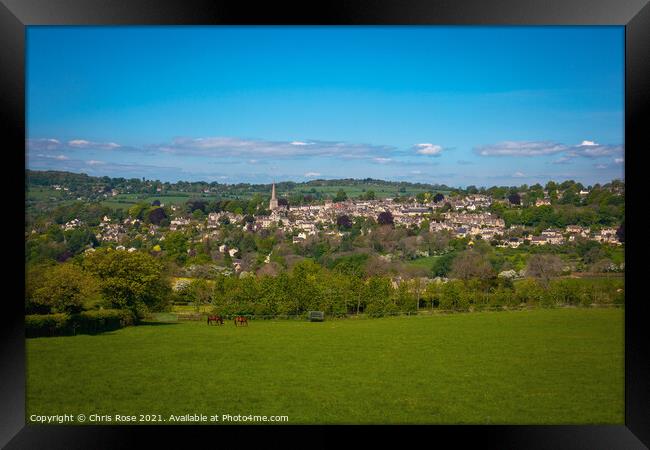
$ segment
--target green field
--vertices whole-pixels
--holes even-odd
[[[624,376],[623,309],[560,309],[325,321],[321,323],[294,321],[252,321],[248,328],[237,328],[229,321],[224,327],[208,326],[204,322],[161,323],[131,327],[101,335],[27,339],[27,414],[143,414],[180,415],[189,413],[287,415],[290,423],[337,423],[624,424]]]

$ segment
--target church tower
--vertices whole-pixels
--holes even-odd
[[[272,185],[272,192],[270,201],[269,205],[269,209],[272,211],[278,209],[278,201],[276,197],[276,193],[275,184],[274,182]]]

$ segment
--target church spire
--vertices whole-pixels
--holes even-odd
[[[272,188],[271,199],[269,205],[269,209],[272,211],[278,208],[278,201],[276,197],[276,192],[275,183],[272,184]]]

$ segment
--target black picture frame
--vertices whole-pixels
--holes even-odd
[[[5,166],[4,177],[18,186],[24,182],[25,161],[19,150],[25,143],[25,27],[29,25],[181,25],[258,24],[289,25],[293,24],[468,25],[625,25],[625,136],[626,158],[625,171],[627,204],[626,249],[625,369],[625,426],[409,426],[407,431],[435,444],[443,439],[458,444],[475,442],[483,446],[501,448],[587,448],[592,449],[643,448],[650,445],[650,365],[648,355],[647,301],[643,294],[641,257],[645,248],[643,221],[639,220],[643,206],[642,157],[650,148],[645,132],[650,101],[650,7],[647,0],[502,0],[489,2],[478,0],[436,1],[417,0],[399,1],[337,1],[281,5],[271,1],[252,6],[246,2],[195,0],[174,1],[156,0],[104,1],[98,0],[0,0],[0,32],[2,44],[0,60],[1,118],[6,127],[4,157],[11,156],[11,166]],[[198,438],[215,436],[213,426],[168,427],[164,426],[49,426],[25,425],[25,361],[24,308],[19,284],[14,293],[4,298],[0,374],[0,444],[9,448],[120,448],[146,445],[153,436],[165,443],[177,438],[194,443]],[[318,445],[337,445],[341,440],[329,431],[337,427],[235,427],[219,426],[217,445],[226,436],[232,441],[248,441],[252,430],[269,445],[276,446],[296,440],[295,432],[316,429],[311,439],[305,434],[302,439],[316,440]],[[395,431],[394,427],[354,427],[346,428],[347,434],[382,439]],[[25,229],[16,212],[11,218],[7,236],[19,236]],[[24,198],[5,183],[12,206],[24,213]],[[12,256],[5,259],[19,274],[5,279],[15,283],[24,272],[21,262]],[[25,255],[21,240],[9,238],[15,245],[16,255]]]

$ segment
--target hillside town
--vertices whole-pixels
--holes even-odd
[[[293,243],[298,243],[321,232],[327,235],[343,236],[342,232],[336,229],[337,219],[345,215],[352,220],[359,218],[375,220],[380,214],[389,212],[395,227],[420,227],[427,220],[430,232],[449,231],[454,238],[484,239],[496,246],[516,248],[525,243],[536,246],[545,245],[561,245],[566,242],[572,242],[578,237],[609,244],[621,245],[616,228],[608,226],[597,231],[578,225],[568,225],[563,229],[548,228],[537,234],[527,233],[521,237],[509,236],[516,231],[521,232],[523,227],[507,227],[503,219],[488,211],[493,201],[488,195],[469,195],[441,201],[431,201],[424,203],[410,203],[394,202],[392,198],[372,200],[348,200],[341,202],[326,201],[321,204],[294,206],[278,200],[274,183],[268,209],[271,214],[254,216],[252,221],[244,215],[225,211],[209,213],[205,219],[195,219],[180,212],[170,220],[169,231],[192,229],[202,232],[201,239],[219,238],[218,229],[225,224],[241,224],[243,230],[253,232],[273,228],[293,236]],[[119,243],[126,238],[128,229],[141,225],[141,220],[130,217],[123,219],[121,223],[115,223],[105,215],[98,227],[96,237],[99,242]],[[159,225],[150,224],[142,237],[157,236],[164,241],[163,231]],[[84,224],[76,218],[61,225],[63,230],[72,230]]]

